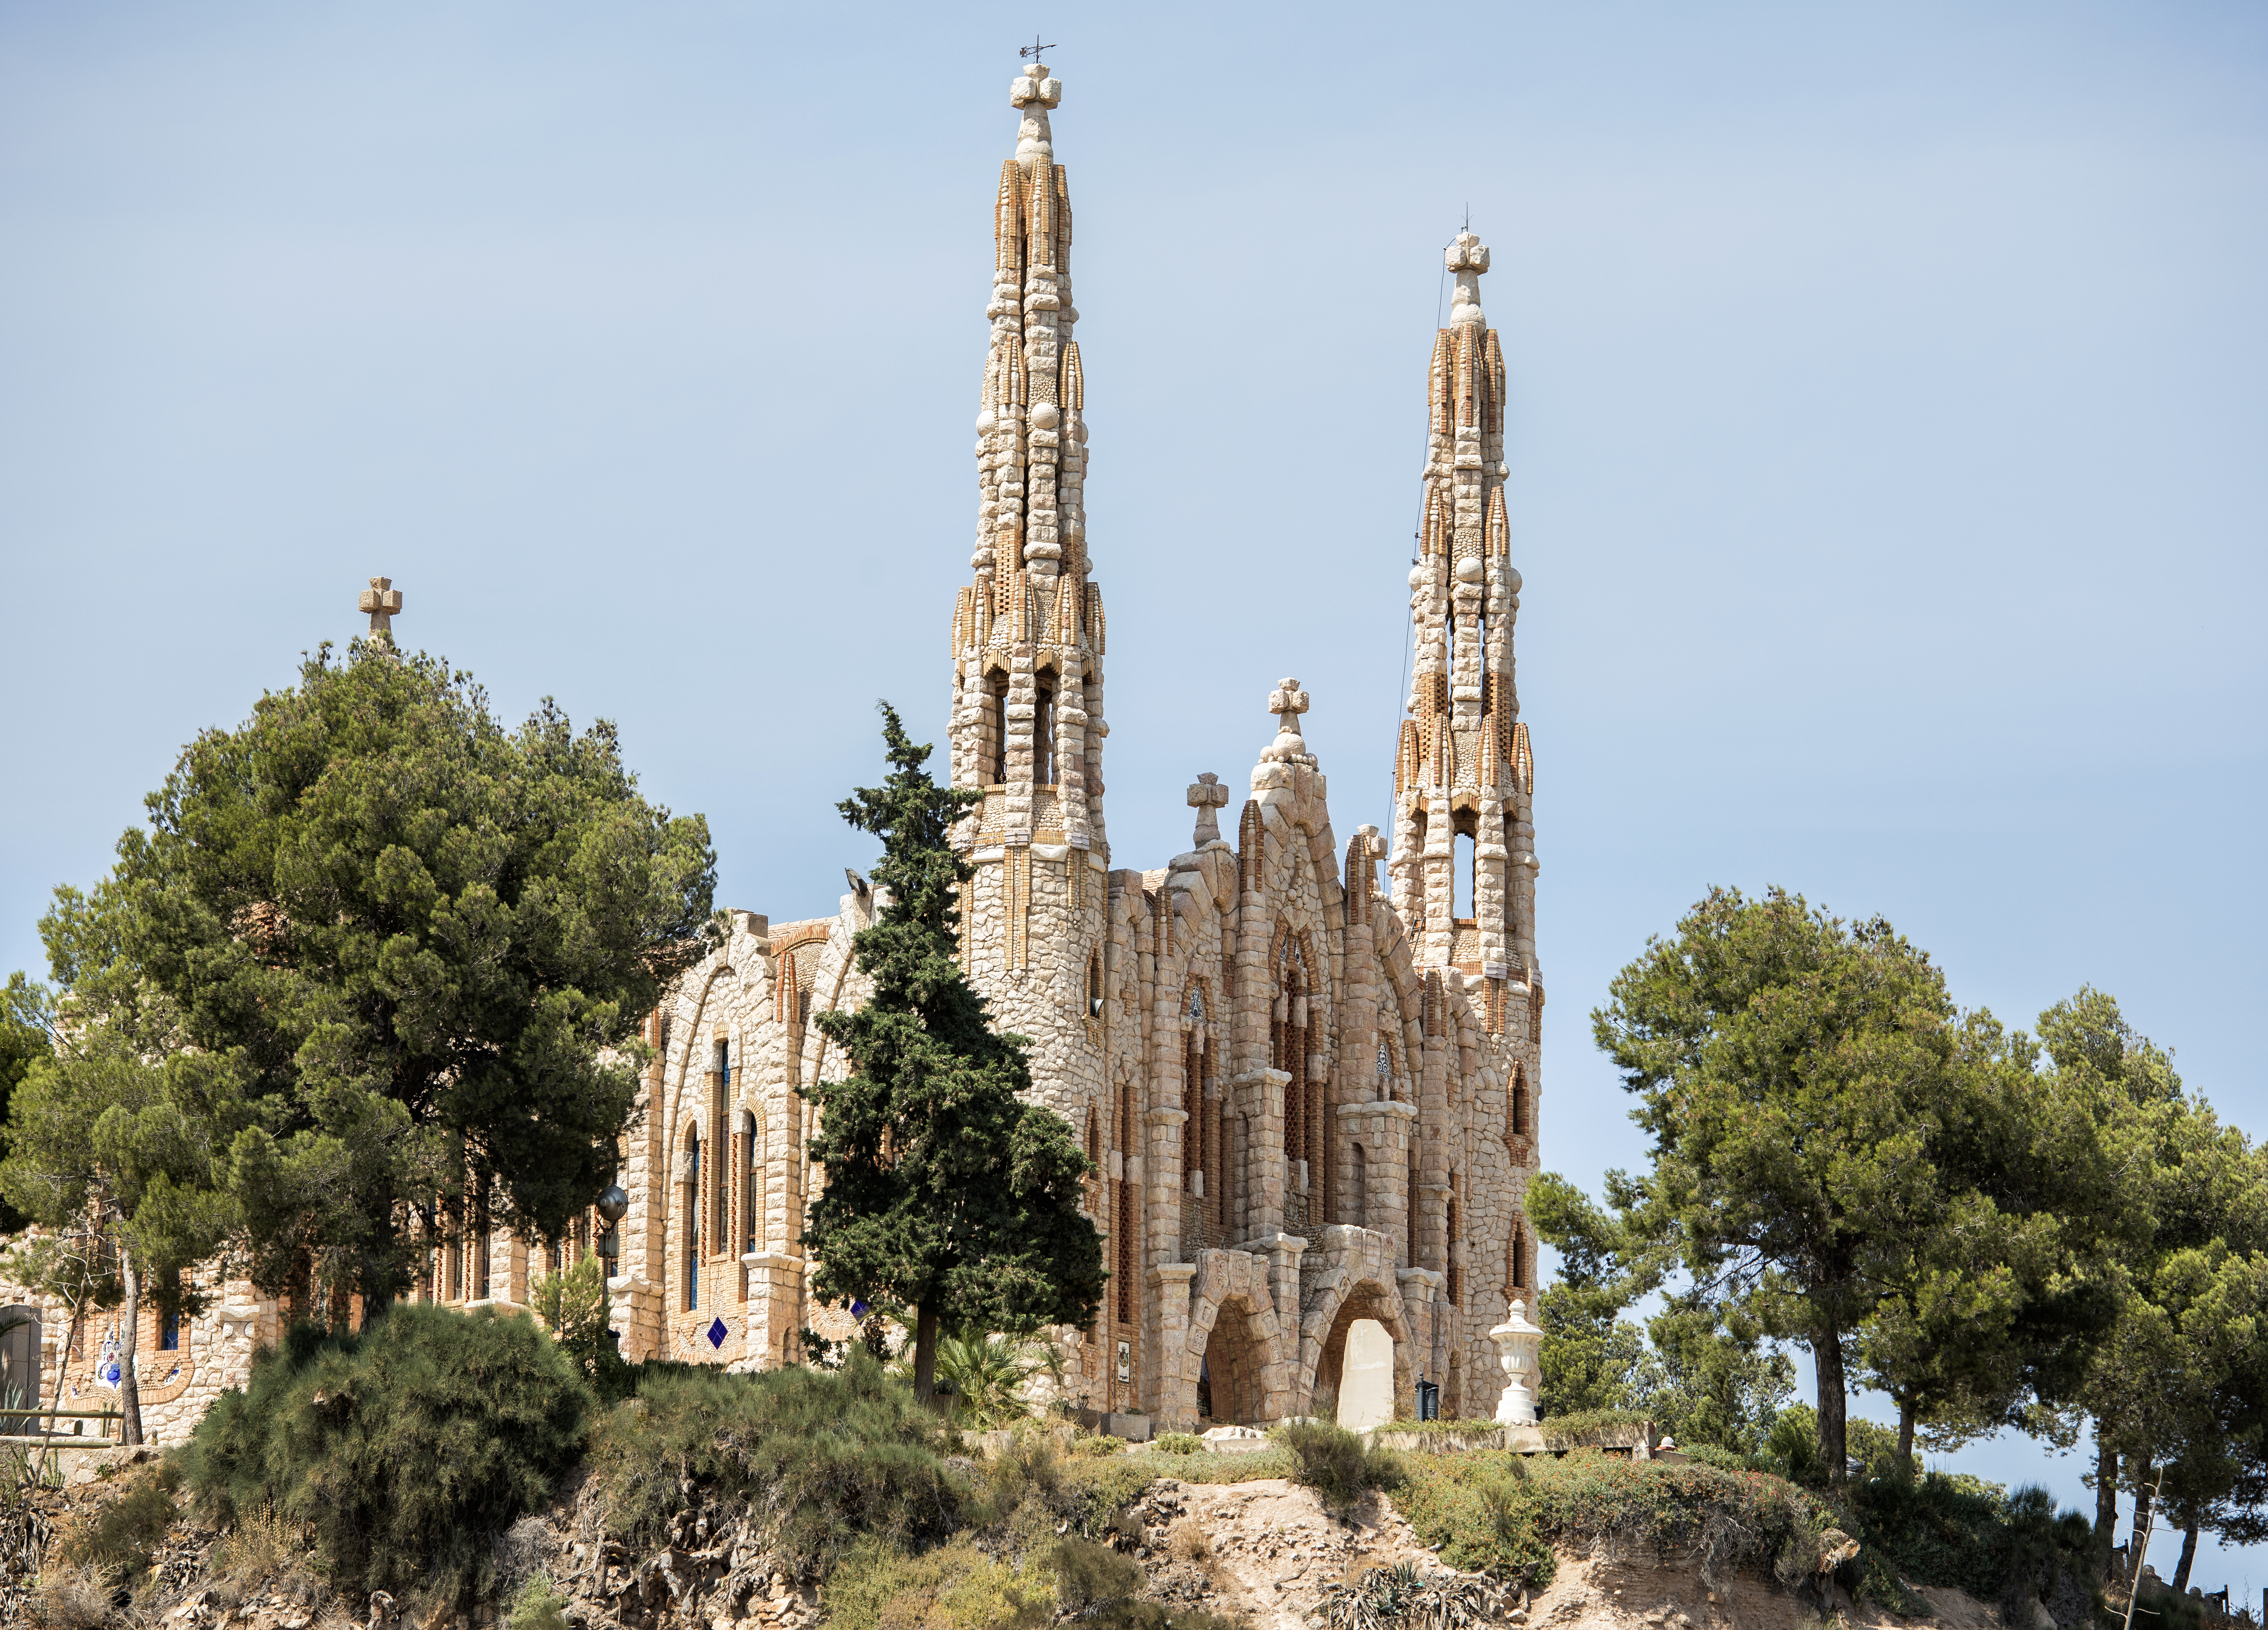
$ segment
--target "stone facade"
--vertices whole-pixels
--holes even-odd
[[[1289,678],[1267,700],[1277,723],[1233,812],[1229,785],[1207,772],[1186,790],[1197,816],[1189,849],[1153,870],[1113,868],[1103,819],[1105,616],[1083,509],[1088,440],[1071,278],[1071,206],[1049,122],[1062,87],[1036,65],[1012,84],[1020,129],[996,193],[996,263],[976,426],[979,507],[971,576],[950,618],[951,780],[984,794],[954,836],[976,872],[963,898],[963,961],[1001,1027],[1031,1038],[1035,1098],[1068,1120],[1098,1168],[1087,1200],[1112,1276],[1092,1325],[1057,1333],[1073,1399],[1167,1426],[1332,1413],[1353,1322],[1374,1319],[1392,1340],[1395,1408],[1410,1413],[1419,1378],[1437,1382],[1447,1415],[1491,1415],[1501,1386],[1490,1328],[1535,1274],[1522,1200],[1538,1157],[1540,983],[1535,951],[1532,757],[1512,677],[1520,575],[1510,567],[1503,495],[1504,356],[1478,305],[1489,252],[1468,231],[1447,252],[1457,301],[1432,352],[1425,519],[1410,584],[1417,662],[1396,751],[1392,851],[1374,826],[1336,835],[1322,770],[1300,733],[1310,696]],[[813,1110],[798,1090],[843,1068],[812,1018],[864,999],[849,943],[877,904],[856,875],[832,917],[782,924],[735,911],[728,937],[646,1022],[650,1064],[620,1177],[630,1197],[609,1286],[623,1352],[759,1369],[802,1361],[805,1328],[840,1340],[855,1328],[848,1312],[812,1303],[802,1245]],[[276,1308],[239,1286],[170,1353],[143,1335],[144,1388],[168,1438],[276,1333]],[[437,1250],[424,1294],[458,1304],[523,1305],[533,1278],[592,1249],[589,1220],[571,1241],[534,1248],[501,1233]]]
[[[1488,252],[1468,232],[1448,252],[1458,298],[1432,356],[1425,523],[1410,583],[1418,661],[1397,751],[1391,893],[1377,877],[1388,848],[1374,827],[1335,835],[1323,774],[1300,732],[1309,696],[1288,679],[1268,701],[1278,723],[1238,809],[1210,773],[1187,790],[1197,817],[1189,850],[1151,871],[1113,868],[1103,819],[1105,617],[1082,503],[1089,446],[1071,288],[1071,205],[1049,125],[1062,87],[1036,67],[1013,82],[1019,141],[996,192],[996,261],[976,427],[979,506],[970,582],[950,619],[951,779],[985,795],[955,836],[976,871],[964,902],[963,961],[1003,1027],[1033,1039],[1034,1096],[1066,1118],[1098,1165],[1088,1202],[1113,1277],[1091,1327],[1061,1333],[1069,1392],[1081,1404],[1175,1425],[1198,1420],[1202,1384],[1213,1420],[1253,1422],[1331,1410],[1351,1323],[1373,1318],[1394,1338],[1395,1391],[1405,1411],[1421,1377],[1440,1384],[1447,1413],[1491,1414],[1501,1384],[1488,1331],[1535,1272],[1521,1202],[1536,1161],[1542,991],[1535,954],[1531,754],[1512,678],[1520,575],[1510,567],[1503,496],[1504,356],[1477,301]],[[875,908],[862,885],[828,919],[781,926],[740,913],[729,943],[683,980],[648,1033],[659,1048],[625,1165],[631,1205],[614,1295],[626,1351],[758,1368],[800,1359],[799,1331],[848,1335],[848,1315],[808,1303],[800,1245],[810,1110],[796,1089],[839,1068],[811,1016],[861,999],[848,941]]]

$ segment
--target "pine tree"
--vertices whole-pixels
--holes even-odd
[[[910,743],[895,710],[882,703],[886,756],[895,768],[881,789],[858,789],[838,806],[851,826],[882,838],[886,854],[875,868],[878,919],[852,940],[858,969],[873,985],[865,1006],[821,1015],[818,1025],[845,1055],[848,1075],[803,1090],[821,1112],[811,1154],[826,1173],[801,1242],[820,1265],[812,1284],[821,1299],[897,1304],[915,1313],[915,1391],[925,1404],[932,1399],[939,1329],[1026,1331],[1048,1323],[1083,1324],[1095,1313],[1105,1280],[1099,1237],[1081,1206],[1081,1182],[1094,1170],[1059,1114],[1023,1100],[1032,1086],[1025,1038],[996,1033],[957,959],[958,891],[975,873],[950,848],[950,827],[982,795],[939,786],[924,768],[932,747]]]

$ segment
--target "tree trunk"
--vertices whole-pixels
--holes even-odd
[[[362,1297],[362,1326],[366,1329],[376,1318],[382,1318],[390,1306],[396,1290],[395,1244],[401,1230],[391,1208],[373,1224],[374,1241],[361,1253],[364,1266],[357,1276]],[[384,1266],[373,1274],[367,1265],[374,1259]]]
[[[1845,1368],[1839,1330],[1832,1326],[1813,1332],[1812,1340],[1817,1383],[1816,1398],[1818,1443],[1830,1487],[1840,1487],[1847,1481]]]
[[[2133,1472],[2135,1502],[2130,1539],[2127,1569],[2129,1578],[2138,1578],[2144,1562],[2153,1493],[2152,1484],[2153,1468],[2149,1459],[2146,1457],[2139,1460]]]
[[[2094,1422],[2096,1438],[2095,1511],[2094,1531],[2099,1575],[2107,1578],[2114,1547],[2117,1516],[2117,1454],[2104,1437],[2104,1423],[2099,1420]]]
[[[1909,1479],[1915,1475],[1917,1469],[1914,1464],[1913,1448],[1916,1421],[1916,1407],[1911,1399],[1900,1399],[1898,1402],[1898,1453],[1900,1464]]]
[[[2193,1517],[2185,1527],[2183,1544],[2171,1587],[2177,1597],[2186,1592],[2197,1552],[2200,1530],[2200,1522]]]
[[[311,1256],[305,1249],[296,1249],[292,1254],[288,1275],[283,1289],[283,1301],[288,1311],[284,1321],[286,1328],[309,1318],[312,1313],[313,1266]]]
[[[934,1376],[939,1324],[937,1315],[931,1304],[924,1303],[917,1307],[914,1367],[914,1388],[917,1402],[925,1407],[935,1407]]]
[[[119,1393],[122,1419],[121,1443],[125,1445],[138,1446],[144,1443],[136,1370],[139,1325],[142,1297],[141,1274],[130,1251],[121,1251],[123,1297],[122,1310],[121,1374]]]

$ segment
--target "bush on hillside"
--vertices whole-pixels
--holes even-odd
[[[1145,1580],[1136,1562],[1105,1546],[1073,1536],[1063,1538],[1045,1558],[1045,1567],[1055,1576],[1058,1603],[1073,1622],[1099,1630],[1233,1630],[1233,1621],[1197,1608],[1171,1610],[1159,1603],[1140,1599]]]
[[[1317,1421],[1295,1421],[1283,1427],[1277,1435],[1295,1458],[1292,1480],[1316,1490],[1327,1510],[1343,1522],[1368,1488],[1399,1487],[1406,1476],[1399,1457],[1386,1450],[1366,1449],[1360,1436],[1343,1428]]]
[[[613,1310],[607,1288],[605,1258],[588,1254],[566,1272],[544,1275],[530,1289],[529,1304],[556,1342],[578,1366],[600,1399],[610,1404],[628,1395],[634,1386],[636,1371],[622,1357],[609,1324]]]
[[[1955,1586],[1978,1599],[2010,1607],[2046,1597],[2066,1575],[2065,1591],[2084,1594],[2094,1575],[2092,1524],[2080,1511],[2057,1512],[2047,1491],[2031,1487],[2007,1495],[1997,1486],[1972,1477],[1931,1472],[1919,1479],[1874,1478],[1853,1488],[1851,1497],[1861,1541],[1896,1572],[1919,1583]]]
[[[491,1538],[521,1514],[539,1506],[583,1449],[593,1399],[577,1366],[526,1317],[401,1303],[356,1337],[301,1325],[254,1360],[247,1387],[222,1393],[200,1424],[182,1458],[186,1479],[205,1516],[225,1525],[267,1516],[306,1535],[334,1584],[352,1593],[402,1590],[425,1582],[463,1596],[480,1583]]]
[[[107,1501],[85,1516],[68,1533],[63,1550],[66,1562],[107,1572],[131,1587],[147,1569],[176,1515],[173,1495],[180,1484],[179,1468],[166,1461],[126,1480]]]
[[[866,1352],[854,1347],[837,1371],[793,1367],[745,1376],[695,1368],[641,1377],[637,1395],[602,1416],[593,1435],[591,1461],[607,1494],[610,1528],[635,1546],[668,1539],[674,1518],[713,1499],[755,1517],[765,1544],[785,1567],[805,1577],[822,1575],[840,1554],[864,1538],[899,1549],[943,1537],[955,1527],[964,1494],[945,1466],[947,1446],[942,1424]]]

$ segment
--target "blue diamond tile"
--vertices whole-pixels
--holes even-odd
[[[712,1348],[721,1347],[728,1334],[727,1326],[722,1319],[718,1318],[709,1328],[706,1333]]]

